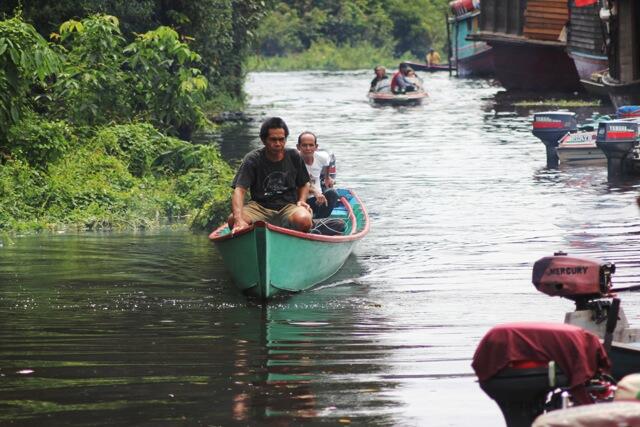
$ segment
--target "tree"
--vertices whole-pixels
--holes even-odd
[[[32,92],[32,86],[40,86],[44,84],[47,77],[59,70],[60,66],[60,58],[50,47],[47,41],[42,38],[31,25],[24,22],[20,15],[8,20],[0,21],[0,148],[6,140],[6,132],[12,124],[18,122],[25,111],[31,107],[33,101]]]

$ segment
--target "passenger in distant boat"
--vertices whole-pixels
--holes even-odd
[[[307,203],[309,175],[305,164],[297,150],[285,148],[289,131],[285,122],[280,117],[270,117],[261,124],[260,135],[264,147],[251,151],[245,156],[239,169],[233,180],[232,211],[227,223],[234,233],[246,228],[257,221],[263,221],[276,225],[307,232],[312,227],[312,211]],[[244,201],[248,189],[252,199],[245,205]]]
[[[412,68],[408,68],[407,71],[406,76],[406,80],[416,88],[416,90],[417,90],[423,86],[423,82],[421,78],[417,76],[415,72]]]
[[[329,154],[325,152],[318,151],[318,147],[316,135],[308,131],[299,134],[297,147],[302,157],[310,177],[309,197],[307,201],[313,212],[313,218],[324,218],[329,217],[338,200],[338,194],[336,190],[332,188],[334,183],[329,174],[329,168],[331,160]],[[324,176],[324,191],[319,177]]]
[[[379,92],[389,88],[389,80],[386,74],[386,68],[382,66],[378,66],[374,68],[375,76],[371,82],[370,87],[370,92]]]
[[[427,54],[425,59],[426,63],[429,67],[440,64],[441,59],[439,53],[437,52],[432,48],[430,48]]]
[[[401,94],[407,92],[415,91],[416,87],[406,78],[406,74],[409,68],[407,64],[401,63],[398,70],[394,74],[391,80],[391,91],[395,94]]]

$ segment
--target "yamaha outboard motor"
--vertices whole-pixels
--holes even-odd
[[[640,117],[640,106],[635,105],[631,105],[629,106],[622,106],[618,108],[616,114],[618,118],[622,119],[627,118],[631,118]]]
[[[556,150],[560,139],[568,133],[577,131],[577,122],[575,113],[569,112],[543,112],[534,114],[532,127],[533,127],[532,133],[542,141],[546,145],[547,163],[547,167],[558,167],[558,156]]]
[[[622,176],[625,172],[625,163],[631,160],[633,149],[638,140],[638,122],[617,120],[613,121],[600,122],[598,129],[596,143],[597,147],[601,149],[607,157],[608,169],[608,178],[611,179]]]

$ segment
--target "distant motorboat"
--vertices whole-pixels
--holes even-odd
[[[408,92],[400,94],[396,94],[389,92],[369,92],[367,96],[373,104],[384,105],[393,105],[397,106],[408,105],[417,105],[422,103],[424,99],[428,97],[428,94],[423,90],[420,91]]]
[[[416,90],[399,93],[394,93],[391,89],[391,79],[386,79],[380,82],[373,91],[368,92],[367,97],[372,104],[381,105],[404,106],[421,104],[428,95],[424,88],[422,80],[417,76],[412,77],[408,77],[408,79],[414,86]]]

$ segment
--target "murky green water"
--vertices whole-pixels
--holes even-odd
[[[640,273],[640,217],[635,202],[639,181],[607,184],[605,167],[545,169],[545,147],[530,134],[530,110],[497,103],[499,88],[483,80],[451,80],[445,74],[425,76],[430,98],[423,106],[411,108],[379,108],[368,105],[365,96],[370,77],[368,72],[342,73],[266,73],[250,75],[248,90],[252,95],[249,115],[255,120],[226,133],[221,141],[224,156],[234,161],[258,144],[259,121],[267,115],[280,115],[288,122],[293,136],[308,128],[318,134],[320,147],[330,148],[338,158],[339,184],[354,188],[368,208],[373,228],[338,274],[320,287],[263,307],[249,304],[232,286],[215,249],[204,236],[182,231],[33,236],[16,238],[0,247],[0,425],[109,425],[163,426],[178,425],[254,425],[491,426],[503,424],[497,406],[478,388],[469,363],[478,341],[494,323],[525,320],[561,321],[572,303],[539,295],[529,281],[534,260],[560,249],[575,255],[597,256],[617,263],[616,285],[636,284]],[[626,294],[622,302],[632,322],[640,316],[640,295]]]

